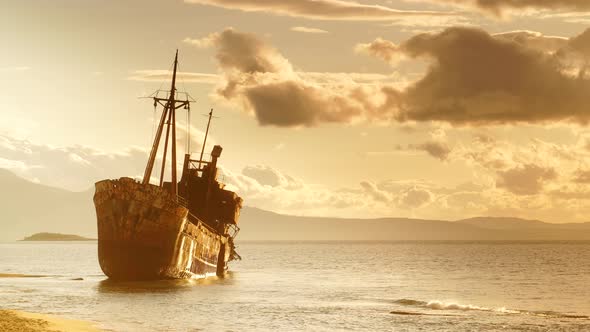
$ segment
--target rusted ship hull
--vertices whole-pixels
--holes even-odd
[[[99,262],[102,270],[110,278],[120,280],[147,280],[193,278],[223,273],[230,253],[228,238],[220,235],[203,223],[190,215],[187,209],[173,200],[169,192],[160,187],[148,184],[144,185],[129,178],[122,178],[118,180],[106,180],[96,183],[96,192],[94,198],[97,216]]]

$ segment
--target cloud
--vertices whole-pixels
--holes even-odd
[[[354,102],[346,95],[331,93],[319,88],[307,85],[301,82],[291,81],[272,82],[248,88],[244,93],[248,105],[255,113],[261,125],[289,126],[298,125],[311,126],[321,123],[351,121],[362,113],[362,105]]]
[[[446,133],[442,128],[438,128],[430,133],[431,139],[426,142],[418,144],[410,145],[410,147],[415,149],[424,151],[433,157],[441,161],[447,160],[452,153],[453,149],[449,144],[447,140]]]
[[[562,12],[558,13],[552,12],[546,12],[540,15],[539,17],[544,19],[548,18],[553,19],[557,19],[563,22],[584,25],[588,25],[590,22],[590,12],[586,11],[580,12]]]
[[[297,27],[293,27],[289,30],[296,32],[306,33],[315,34],[326,34],[330,33],[328,31],[316,28],[305,27],[301,26],[295,26]]]
[[[361,4],[353,1],[331,0],[301,0],[293,1],[271,0],[184,0],[188,3],[207,5],[250,12],[262,12],[280,15],[306,18],[310,19],[329,20],[372,21],[385,21],[402,16],[426,16],[449,15],[453,13],[449,13],[430,11],[419,11],[399,10],[379,5],[371,5]]]
[[[167,82],[170,82],[172,78],[172,72],[167,70],[139,70],[131,73],[131,76],[128,77],[129,80],[140,81]],[[182,81],[189,83],[196,83],[215,84],[219,82],[221,78],[216,74],[201,73],[185,72],[177,72],[177,78]]]
[[[16,172],[20,172],[28,170],[31,166],[29,166],[22,161],[7,159],[0,157],[0,169],[6,169],[11,170]]]
[[[257,165],[255,166],[247,166],[242,170],[242,174],[251,178],[255,180],[260,184],[264,186],[279,187],[287,188],[288,189],[301,188],[302,184],[300,180],[297,180],[290,176],[286,175],[271,167],[263,165]]]
[[[415,212],[427,207],[440,208],[430,205],[438,199],[452,194],[481,192],[484,187],[473,185],[463,185],[456,188],[445,188],[431,183],[418,180],[390,181],[375,182],[369,181],[361,181],[358,187],[352,187],[334,188],[308,183],[266,165],[246,166],[239,174],[226,169],[223,170],[229,188],[236,190],[244,197],[248,205],[279,212],[294,214],[317,215],[337,215],[350,217],[353,215],[361,217],[374,216],[413,216]],[[457,214],[464,213],[465,206],[457,202]]]
[[[583,58],[590,41],[585,38],[586,33],[569,40],[520,31],[491,35],[484,31],[472,28],[450,28],[441,32],[420,34],[400,43],[379,39],[356,47],[357,51],[365,52],[395,65],[399,59],[420,59],[431,63],[422,77],[410,83],[404,78],[392,83],[398,76],[381,75],[371,82],[370,74],[362,74],[310,73],[295,71],[293,65],[276,49],[254,35],[229,28],[201,39],[215,49],[222,81],[213,96],[229,102],[255,116],[260,124],[284,127],[315,126],[325,123],[445,122],[461,126],[474,126],[565,121],[586,124],[590,119],[590,74],[586,74]],[[434,152],[435,145],[421,147]]]
[[[581,34],[570,39],[568,46],[572,49],[576,51],[581,54],[588,59],[590,58],[590,29],[587,29]],[[589,6],[590,8],[590,3]]]
[[[424,180],[389,180],[376,183],[378,189],[391,195],[393,201],[390,205],[402,211],[406,209],[412,212],[412,216],[420,218],[446,218],[450,219],[481,215],[514,216],[559,221],[571,220],[586,221],[588,210],[588,187],[590,164],[590,152],[587,148],[588,142],[588,130],[579,129],[577,141],[567,144],[559,144],[536,139],[524,143],[516,143],[512,140],[500,139],[490,134],[481,134],[477,128],[466,129],[474,135],[470,142],[462,137],[448,138],[439,130],[432,133],[432,140],[443,140],[454,148],[445,161],[452,165],[462,165],[468,167],[473,175],[472,181],[453,187],[446,187]]]
[[[394,114],[397,121],[440,121],[460,125],[481,125],[515,123],[539,123],[563,120],[585,124],[590,120],[590,95],[585,92],[590,90],[590,79],[579,72],[574,75],[567,74],[567,66],[558,61],[562,56],[559,51],[552,55],[516,41],[506,40],[506,36],[492,36],[482,30],[470,28],[450,28],[438,33],[428,33],[416,35],[388,51],[392,54],[379,54],[380,58],[403,56],[415,59],[425,59],[431,61],[431,66],[423,77],[410,86],[401,94],[395,94],[399,110]]]
[[[414,144],[410,145],[410,147],[417,150],[421,150],[427,152],[431,156],[442,161],[447,160],[449,156],[453,149],[445,142],[437,141],[430,141],[424,143],[418,144]]]
[[[216,57],[222,69],[229,69],[244,73],[254,74],[271,73],[281,73],[287,75],[291,74],[293,71],[291,64],[274,48],[261,40],[254,35],[245,33],[240,33],[230,27],[219,33],[213,33],[203,39],[208,41],[208,43],[217,49]]]
[[[447,141],[446,134],[441,128],[435,130],[430,133],[431,138],[425,142],[408,144],[405,146],[399,145],[392,151],[368,152],[367,155],[379,155],[403,153],[425,152],[432,157],[441,161],[447,161],[453,151],[453,149]]]
[[[213,34],[206,37],[216,49],[216,57],[225,81],[216,91],[217,97],[232,102],[248,112],[255,115],[261,125],[288,126],[312,126],[325,122],[348,122],[361,117],[375,87],[355,82],[364,75],[349,75],[310,73],[297,73],[290,62],[275,49],[252,34],[242,33],[229,28],[222,32]],[[303,80],[313,76],[314,80]]]
[[[224,167],[223,173],[229,188],[236,191],[245,199],[246,205],[283,213],[302,215],[309,215],[332,216],[336,215],[357,216],[378,215],[373,208],[378,207],[382,210],[387,208],[385,202],[369,194],[362,188],[331,188],[321,185],[307,183],[269,166],[264,165],[246,166],[241,172],[234,172]]]
[[[142,178],[148,158],[149,150],[145,148],[133,146],[120,151],[105,151],[89,146],[80,145],[58,146],[30,141],[0,134],[0,168],[9,169],[21,177],[47,185],[63,188],[74,191],[82,191],[91,188],[96,181],[109,178],[131,177]],[[186,139],[186,126],[179,124],[177,128],[178,152],[185,151]],[[200,147],[204,134],[194,128],[191,131],[191,143],[195,150]],[[159,176],[162,147],[159,154],[152,175],[154,179]],[[177,167],[181,172],[182,166],[181,156],[177,162]],[[215,140],[212,136],[208,140],[213,146]],[[169,179],[169,170],[165,177]],[[167,170],[171,169],[168,163]]]
[[[263,185],[268,185],[272,187],[276,187],[280,185],[283,179],[282,174],[276,171],[272,168],[267,166],[258,165],[256,166],[249,166],[243,169],[242,174],[254,179],[259,183]]]
[[[54,186],[76,191],[86,190],[92,187],[94,182],[105,178],[127,176],[134,176],[142,174],[147,160],[147,151],[141,148],[133,147],[120,152],[108,153],[91,147],[78,145],[57,147],[45,144],[40,144],[7,136],[0,135],[0,153],[5,161],[0,162],[0,167],[9,169],[18,175],[30,180],[34,180],[46,185]]]
[[[549,180],[553,180],[557,178],[557,174],[555,170],[551,168],[545,168],[530,164],[526,164],[522,166],[499,172],[498,177],[497,185],[499,188],[503,188],[517,195],[535,195],[541,193],[545,181]]]
[[[399,46],[393,42],[380,38],[378,38],[373,41],[369,43],[361,43],[356,45],[355,48],[356,52],[361,53],[365,53],[378,58],[392,64],[395,64],[401,59],[399,51]]]
[[[590,10],[590,2],[583,0],[430,0],[430,2],[440,3],[441,2],[451,3],[473,7],[497,16],[502,16],[506,11],[511,10],[540,9],[551,10],[560,10],[579,11],[584,12]]]
[[[345,86],[371,86],[378,87],[385,84],[395,85],[401,87],[407,85],[407,82],[403,80],[403,78],[395,73],[390,74],[370,73],[340,72],[309,72],[297,71],[296,73],[299,79],[313,85],[336,88],[335,89]]]
[[[549,53],[553,53],[562,48],[568,45],[569,39],[564,37],[556,36],[546,36],[539,32],[524,30],[515,30],[517,31],[512,31],[494,34],[493,37],[497,39],[502,39],[509,41],[538,50]]]
[[[555,198],[560,201],[573,202],[576,204],[582,204],[587,206],[587,201],[590,200],[590,191],[587,190],[587,188],[569,188],[567,185],[557,190],[552,191],[548,193],[553,198]],[[586,219],[582,219],[585,221]]]
[[[79,145],[65,146],[53,146],[0,135],[0,168],[7,169],[24,178],[45,185],[63,188],[74,191],[90,190],[95,182],[103,179],[127,176],[138,178],[142,178],[148,156],[148,150],[136,147],[131,147],[122,151],[114,152],[100,150],[92,147]],[[360,187],[344,189],[332,188],[306,183],[285,173],[266,165],[245,166],[241,172],[234,172],[222,166],[222,180],[227,183],[229,188],[237,191],[240,196],[244,197],[247,205],[280,212],[299,214],[304,213],[312,215],[338,215],[341,210],[344,216],[354,212],[356,216],[367,215],[367,207],[381,204],[365,194]],[[152,178],[154,184],[159,173],[161,159],[158,158]],[[179,135],[180,143],[183,135]],[[182,160],[178,160],[180,168]]]
[[[199,48],[206,48],[211,47],[214,41],[213,38],[217,35],[215,34],[211,34],[210,36],[201,38],[190,38],[188,37],[183,40],[183,42]]]
[[[315,85],[336,87],[338,86],[355,84],[360,85],[376,85],[385,83],[392,84],[399,83],[400,77],[393,74],[389,75],[376,73],[333,72],[307,72],[297,71],[296,75],[302,79]],[[171,82],[172,72],[165,70],[140,70],[134,72],[128,78],[129,80],[151,82]],[[179,72],[178,77],[183,81],[189,83],[218,84],[223,81],[223,77],[217,74],[190,72]]]
[[[245,167],[241,172],[237,173],[227,169],[222,170],[230,189],[238,191],[243,196],[247,205],[284,213],[302,215],[343,216],[350,217],[355,216],[365,218],[373,216],[416,216],[416,212],[421,211],[425,208],[432,209],[433,217],[441,218],[440,206],[433,204],[438,200],[453,195],[462,193],[466,195],[481,193],[483,187],[474,185],[463,185],[456,188],[446,188],[430,183],[419,180],[389,181],[376,182],[368,181],[361,181],[358,187],[350,187],[336,188],[307,183],[269,166],[261,165]],[[456,209],[456,215],[464,215],[466,206],[456,198],[457,203],[451,208]],[[447,205],[445,209],[449,211],[451,207]],[[477,206],[480,210],[485,207]]]
[[[79,145],[65,146],[53,146],[0,135],[0,168],[8,169],[23,178],[46,185],[63,188],[74,191],[90,190],[95,182],[104,179],[126,176],[138,178],[142,178],[149,152],[144,148],[133,147],[117,152],[104,151],[92,147]],[[230,189],[236,190],[246,200],[246,204],[274,211],[299,214],[304,213],[312,215],[338,215],[341,210],[345,216],[353,212],[357,216],[367,215],[367,206],[384,205],[366,195],[361,187],[351,188],[333,188],[307,183],[269,166],[263,165],[246,166],[241,172],[234,172],[222,165],[222,177]],[[161,159],[157,159],[152,181],[159,175]],[[182,142],[182,129],[180,129],[179,142]],[[178,160],[180,168],[182,160]]]
[[[493,183],[478,183],[470,182],[462,183],[456,186],[446,187],[430,181],[415,179],[408,180],[388,180],[377,183],[379,189],[389,192],[393,197],[393,205],[399,213],[416,218],[425,218],[455,220],[465,218],[469,216],[488,215],[492,214],[491,210],[495,209],[497,197],[504,193],[498,191],[493,187]],[[517,205],[514,199],[511,202]]]
[[[544,169],[559,169],[560,174],[574,173],[582,165],[590,164],[590,153],[585,149],[586,139],[586,134],[579,134],[577,141],[573,144],[560,144],[548,142],[540,139],[532,139],[524,144],[515,144],[507,140],[500,140],[490,136],[476,135],[471,142],[467,142],[467,145],[460,144],[455,149],[453,156],[454,160],[464,160],[470,165],[476,165],[494,173],[514,169],[523,168],[528,164],[532,164]]]
[[[401,32],[421,33],[428,32],[439,31],[444,28],[456,26],[466,27],[467,26],[476,26],[476,22],[482,21],[479,17],[465,13],[461,13],[461,16],[457,15],[441,16],[433,16],[425,18],[424,17],[406,16],[395,18],[388,23],[384,23],[383,26],[390,27],[401,27]]]
[[[433,198],[433,194],[429,191],[425,189],[415,187],[407,190],[401,193],[397,199],[399,205],[408,208],[413,209],[420,208],[432,202]]]
[[[560,221],[569,220],[586,220],[588,213],[588,171],[590,163],[590,153],[587,149],[587,133],[581,133],[578,141],[573,144],[561,145],[535,140],[524,146],[479,135],[469,145],[456,147],[447,159],[451,163],[466,162],[477,175],[474,181],[448,187],[425,180],[413,179],[378,181],[361,181],[357,186],[335,187],[310,183],[267,165],[247,165],[239,173],[223,166],[222,177],[229,189],[236,190],[244,199],[247,205],[283,213],[303,215],[362,217],[380,217],[389,216],[446,219],[458,219],[470,216],[485,215],[522,216]],[[132,147],[119,152],[109,152],[79,145],[60,147],[36,143],[0,135],[0,166],[32,181],[73,190],[88,190],[96,180],[124,176],[141,177],[147,158],[147,150]],[[437,129],[431,136],[442,140],[445,136]]]
[[[451,156],[450,162],[459,162],[463,161],[481,177],[487,180],[495,190],[495,197],[502,197],[504,207],[511,205],[513,209],[524,211],[534,201],[545,206],[537,208],[542,210],[571,208],[571,212],[580,210],[574,198],[587,191],[585,187],[590,163],[590,152],[585,149],[587,134],[583,131],[578,134],[578,139],[572,144],[558,144],[532,138],[528,143],[519,144],[506,140],[499,140],[489,136],[477,135],[465,145],[459,144]],[[559,200],[568,200],[567,204]],[[508,203],[511,198],[514,203]]]
[[[590,170],[579,169],[575,171],[574,176],[573,182],[583,184],[590,184]]]
[[[370,197],[376,201],[380,202],[387,203],[391,201],[391,198],[388,193],[377,188],[377,187],[374,183],[366,181],[362,181],[360,184],[363,189],[364,192]]]

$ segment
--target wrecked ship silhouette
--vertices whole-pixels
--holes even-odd
[[[185,154],[181,179],[177,182],[176,151],[176,110],[182,108],[187,111],[190,125],[190,104],[195,101],[185,92],[185,100],[178,99],[181,94],[176,89],[178,50],[175,57],[170,91],[164,91],[164,98],[158,97],[162,91],[157,91],[153,96],[154,106],[163,108],[142,182],[126,177],[115,180],[105,180],[96,182],[94,200],[97,217],[99,263],[103,272],[111,279],[124,280],[140,280],[173,279],[203,277],[216,274],[221,277],[227,269],[229,261],[241,258],[235,251],[234,239],[239,230],[238,221],[242,200],[236,193],[224,189],[224,185],[217,180],[218,175],[217,162],[223,148],[217,144],[213,147],[210,160],[204,160],[203,155],[212,115],[210,111],[200,159],[193,160],[189,151]],[[165,132],[159,185],[149,183],[165,126]],[[164,182],[168,145],[171,149],[170,167],[171,182]]]

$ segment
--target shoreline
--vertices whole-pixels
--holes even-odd
[[[31,275],[16,273],[0,273],[0,278],[38,278],[47,277],[47,275]]]
[[[96,327],[94,322],[69,319],[53,315],[25,312],[21,311],[0,309],[0,331],[7,332],[88,332],[98,332],[105,331]]]

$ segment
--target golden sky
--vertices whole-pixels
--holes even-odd
[[[590,55],[590,2],[583,0],[416,0],[410,1],[280,0],[88,0],[12,1],[0,3],[0,166],[39,183],[82,191],[99,179],[142,175],[152,137],[154,113],[150,100],[138,99],[168,85],[174,50],[180,53],[180,87],[198,100],[193,106],[193,150],[198,150],[208,110],[215,109],[211,143],[225,147],[221,160],[226,182],[244,196],[247,205],[289,214],[352,217],[398,216],[419,218],[458,219],[476,216],[513,216],[557,222],[590,221],[590,74],[586,69]],[[179,126],[186,128],[184,113]]]

